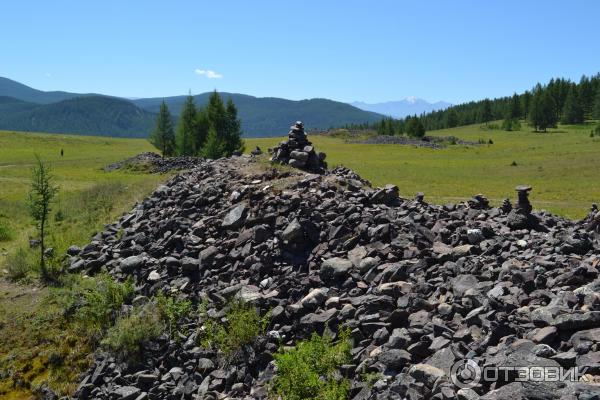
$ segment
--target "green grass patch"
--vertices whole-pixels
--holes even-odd
[[[63,287],[52,290],[51,301],[55,302],[63,309],[66,316],[75,323],[78,330],[89,339],[91,344],[97,343],[106,331],[114,324],[122,305],[131,301],[134,293],[133,283],[129,281],[122,283],[116,282],[108,275],[99,275],[93,278],[84,277],[73,275],[63,278],[69,282]]]
[[[127,361],[138,359],[141,354],[142,349],[142,345],[146,342],[159,336],[164,332],[165,327],[159,316],[154,304],[149,303],[142,307],[134,308],[130,313],[120,316],[116,321],[115,325],[108,330],[102,342],[102,346],[122,360]]]
[[[310,339],[299,342],[295,347],[281,350],[275,355],[277,372],[272,384],[272,390],[284,400],[322,399],[327,400],[344,400],[348,398],[350,387],[349,379],[342,377],[339,373],[340,366],[350,361],[352,347],[349,330],[344,330],[340,333],[340,337],[336,344],[328,335],[320,336],[314,332]]]
[[[580,125],[561,125],[544,133],[535,132],[525,123],[521,123],[521,130],[509,132],[489,128],[502,123],[496,122],[487,126],[475,125],[427,132],[427,135],[446,137],[454,136],[463,140],[477,142],[481,139],[487,144],[474,146],[455,145],[439,149],[418,148],[413,146],[346,143],[344,139],[319,135],[309,135],[309,139],[318,150],[326,153],[329,166],[343,165],[354,170],[377,186],[392,183],[398,185],[402,196],[410,198],[422,190],[426,194],[425,200],[437,204],[454,203],[467,200],[477,193],[484,193],[494,205],[500,205],[504,198],[516,199],[515,185],[530,184],[533,188],[530,198],[535,209],[543,209],[571,218],[583,218],[593,202],[600,202],[600,187],[597,183],[600,166],[600,137],[590,137],[590,131],[595,127],[595,123]],[[247,149],[252,149],[258,145],[264,150],[279,143],[283,138],[246,138]],[[510,165],[514,161],[518,163],[516,167]],[[494,144],[488,144],[490,138]]]
[[[32,398],[36,386],[47,383],[61,395],[69,395],[75,390],[79,374],[89,367],[89,355],[105,332],[119,317],[117,306],[123,293],[105,279],[67,282],[63,277],[63,287],[50,290],[22,284],[34,281],[38,273],[36,256],[37,249],[29,249],[29,239],[36,236],[26,205],[35,153],[50,166],[60,191],[49,220],[47,246],[54,248],[54,256],[49,262],[56,273],[60,272],[68,245],[86,245],[92,236],[144,198],[169,176],[133,171],[104,172],[105,166],[153,149],[146,140],[11,132],[0,131],[0,232],[4,239],[0,240],[0,273],[6,277],[21,282],[16,284],[0,279],[0,398]],[[64,156],[60,156],[60,149],[64,149]]]
[[[14,232],[13,230],[7,221],[1,218],[0,219],[0,242],[4,242],[12,240],[14,237]]]
[[[227,360],[233,358],[240,350],[245,345],[251,344],[259,336],[265,333],[270,317],[269,312],[262,317],[255,307],[240,300],[232,300],[226,307],[227,310],[223,319],[213,319],[208,317],[206,311],[206,304],[201,305],[201,318],[205,319],[201,336],[201,345],[206,348],[215,348]]]
[[[163,292],[159,292],[155,299],[157,311],[159,312],[161,318],[166,324],[170,336],[172,337],[179,338],[176,334],[178,331],[178,323],[183,319],[189,317],[192,311],[192,302],[187,299],[180,299],[174,296],[166,296]],[[184,334],[188,332],[181,332]]]

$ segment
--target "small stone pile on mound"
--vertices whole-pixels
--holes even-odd
[[[170,157],[161,157],[159,154],[151,152],[144,152],[125,160],[106,166],[105,171],[111,171],[126,168],[139,170],[143,169],[151,173],[165,173],[174,170],[184,170],[191,169],[199,164],[201,159],[197,157],[186,156]]]
[[[117,222],[106,227],[85,248],[71,248],[71,271],[91,274],[106,271],[118,280],[133,279],[137,296],[133,303],[144,303],[160,292],[205,304],[207,315],[223,317],[228,299],[238,297],[253,305],[263,315],[270,311],[270,323],[265,334],[239,350],[238,356],[224,363],[216,349],[203,347],[200,339],[206,322],[200,314],[182,320],[175,338],[166,333],[143,346],[142,359],[123,362],[99,351],[74,396],[80,399],[268,399],[270,382],[276,373],[273,355],[282,346],[292,346],[314,333],[331,332],[335,338],[341,328],[350,329],[353,346],[350,362],[340,368],[340,376],[350,380],[350,399],[594,399],[600,397],[600,387],[592,382],[600,378],[600,246],[595,225],[597,209],[584,221],[575,222],[544,213],[532,213],[527,197],[529,187],[519,187],[518,216],[510,215],[513,207],[493,208],[482,194],[462,204],[439,206],[400,197],[396,186],[374,189],[348,168],[339,168],[324,175],[245,172],[246,158],[202,162],[196,169],[175,176]],[[590,366],[585,377],[572,380],[518,380],[515,370],[490,381],[463,374],[484,367],[508,368],[521,366],[547,367],[553,369]]]
[[[323,173],[327,167],[325,160],[326,156],[325,153],[319,152],[317,153],[312,145],[308,140],[302,121],[297,121],[294,125],[290,127],[289,140],[282,142],[277,146],[270,150],[272,156],[270,161],[283,164],[288,164],[294,167],[315,173]]]

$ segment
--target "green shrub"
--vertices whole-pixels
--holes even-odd
[[[365,373],[361,374],[361,380],[365,383],[366,383],[369,388],[372,388],[377,381],[384,378],[384,375],[380,372],[368,372],[370,373]]]
[[[323,336],[313,333],[310,339],[302,341],[293,348],[280,350],[275,356],[277,368],[277,373],[273,381],[272,390],[284,400],[322,399],[331,400],[340,400],[347,399],[350,387],[349,380],[339,376],[338,370],[341,365],[347,363],[351,360],[351,348],[350,333],[347,329],[340,333],[340,340],[335,344],[328,335]]]
[[[101,342],[102,346],[119,358],[123,360],[137,359],[141,352],[143,343],[156,338],[164,332],[165,326],[161,321],[154,305],[150,303],[143,307],[134,309],[131,313],[120,316],[112,327],[108,329],[104,338]]]
[[[8,256],[6,261],[7,279],[14,281],[19,281],[23,280],[28,277],[29,272],[33,270],[35,263],[32,259],[32,255],[22,248],[19,248],[13,253]]]
[[[8,222],[1,218],[0,219],[0,242],[13,240],[14,238],[14,233]]]
[[[94,278],[74,277],[62,287],[56,290],[54,296],[68,317],[76,322],[83,333],[89,336],[93,343],[98,341],[106,330],[113,325],[122,305],[132,298],[134,291],[132,282],[128,280],[124,283],[119,283],[108,275],[100,275]]]
[[[486,125],[481,127],[482,129],[487,130],[499,130],[500,128],[500,126],[496,123],[489,123]]]
[[[506,131],[520,131],[521,129],[521,125],[519,120],[515,119],[505,119],[502,124],[502,129]]]
[[[64,207],[61,207],[61,219],[77,219],[89,224],[94,223],[107,217],[113,209],[115,199],[127,191],[127,187],[123,182],[113,181],[108,182],[101,182],[83,190],[64,200]]]
[[[251,305],[239,300],[234,300],[227,305],[228,311],[226,312],[225,321],[218,321],[213,319],[207,318],[204,324],[204,328],[201,338],[201,345],[206,348],[214,347],[221,352],[226,359],[232,358],[244,345],[251,344],[256,338],[264,333],[269,323],[270,314],[261,317],[258,311]],[[201,313],[206,318],[205,312]]]
[[[172,338],[177,328],[177,324],[181,319],[189,316],[192,309],[192,305],[191,301],[187,299],[181,300],[171,296],[167,296],[160,292],[156,297],[156,306],[162,320],[166,323],[169,334]]]

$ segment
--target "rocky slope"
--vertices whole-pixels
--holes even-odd
[[[353,172],[340,167],[321,175],[260,170],[255,161],[242,157],[226,160],[204,161],[191,171],[173,177],[129,213],[100,233],[83,249],[71,248],[71,272],[96,273],[104,268],[117,280],[133,277],[138,295],[150,297],[160,291],[175,292],[198,303],[204,298],[209,300],[209,313],[218,314],[228,298],[239,296],[272,316],[268,332],[231,363],[221,363],[214,352],[198,347],[197,336],[202,320],[187,320],[188,335],[174,340],[164,336],[146,345],[142,361],[127,365],[100,353],[76,392],[76,398],[127,399],[266,399],[269,379],[274,375],[273,354],[281,344],[290,345],[314,332],[337,332],[342,326],[351,329],[353,341],[352,364],[342,366],[341,373],[351,379],[351,399],[453,399],[599,398],[600,390],[591,382],[517,382],[513,372],[497,382],[482,381],[466,389],[453,377],[453,365],[502,366],[591,366],[585,380],[600,372],[600,282],[598,272],[600,246],[591,220],[574,222],[543,213],[529,213],[525,204],[513,211],[507,201],[501,209],[489,207],[483,195],[463,204],[439,206],[426,203],[421,195],[414,200],[400,197],[395,186],[375,190]],[[375,384],[364,382],[364,373],[378,373]]]

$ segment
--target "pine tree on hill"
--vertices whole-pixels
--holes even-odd
[[[422,138],[425,134],[425,130],[420,118],[416,116],[411,117],[407,117],[406,126],[405,128],[408,135],[413,137]]]
[[[537,131],[542,131],[546,132],[548,127],[555,127],[557,122],[556,111],[556,104],[553,97],[548,91],[541,89],[535,91],[531,104],[529,115],[531,124],[535,129]]]
[[[211,125],[209,119],[206,109],[202,108],[197,110],[196,114],[195,123],[194,135],[193,139],[195,152],[197,154],[201,153],[207,139],[208,133]]]
[[[528,117],[528,112],[531,100],[531,94],[529,91],[525,91],[523,95],[521,97],[521,108],[523,116],[526,120]]]
[[[576,85],[572,85],[569,91],[564,105],[562,121],[563,123],[572,124],[580,124],[584,122],[584,111],[579,95]]]
[[[236,151],[242,152],[244,149],[244,144],[242,139],[241,122],[238,116],[237,108],[231,98],[229,98],[226,105],[227,127],[226,138],[224,148],[224,152],[228,157]]]
[[[520,99],[519,97],[515,92],[511,98],[509,105],[508,118],[509,118],[513,120],[517,120],[521,118],[521,108]]]
[[[595,94],[594,87],[594,83],[587,76],[583,75],[580,81],[578,86],[579,92],[579,100],[585,116],[591,116],[594,106]]]
[[[482,105],[481,114],[480,119],[481,117],[481,122],[483,122],[487,125],[492,119],[492,114],[491,101],[487,98],[483,100]]]
[[[599,86],[596,93],[593,110],[592,113],[592,118],[599,119],[600,119],[600,84]]]
[[[215,128],[218,137],[223,137],[226,135],[228,122],[226,109],[223,100],[219,94],[216,90],[210,95],[208,103],[206,107],[207,116],[211,126]]]
[[[207,135],[206,141],[202,150],[202,154],[205,158],[212,159],[217,159],[223,156],[223,144],[218,136],[216,129],[213,127],[211,127],[208,132],[208,137]]]
[[[453,128],[457,126],[458,126],[458,116],[457,112],[453,109],[452,109],[447,113],[446,118],[446,127],[449,128]]]
[[[163,99],[156,121],[156,126],[154,130],[150,135],[149,140],[155,147],[161,151],[163,157],[167,156],[168,157],[175,155],[176,146],[175,139],[175,135],[172,118],[167,105]]]
[[[194,148],[194,136],[196,116],[196,108],[194,102],[193,96],[189,95],[186,100],[183,107],[177,129],[177,151],[178,155],[191,156],[197,154],[197,149]]]

